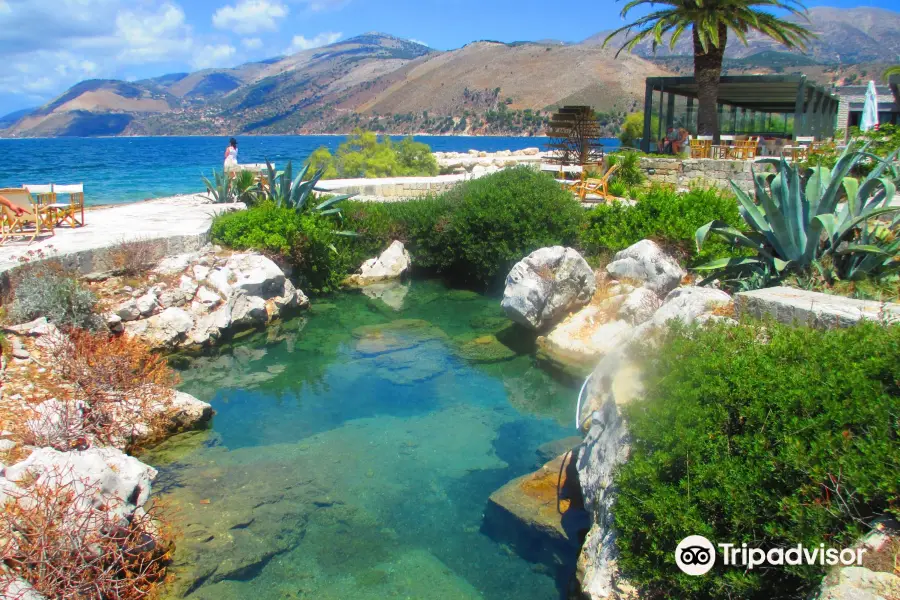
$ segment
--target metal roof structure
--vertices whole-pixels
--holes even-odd
[[[788,134],[787,127],[789,116],[793,117],[791,134],[795,137],[800,136],[826,137],[833,134],[840,99],[828,89],[808,81],[805,75],[740,75],[742,76],[721,76],[718,95],[719,105],[720,131],[727,132],[729,121],[732,125],[732,133],[737,132],[738,117],[745,121],[750,116],[751,124],[759,122],[759,116],[764,121],[766,115],[785,115],[783,136]],[[646,79],[645,102],[644,145],[648,144],[650,139],[660,131],[651,132],[651,115],[655,114],[660,118],[658,129],[673,126],[675,121],[675,97],[686,99],[687,108],[682,125],[691,130],[691,121],[696,121],[695,103],[698,93],[698,87],[694,77],[652,77]],[[750,133],[780,133],[776,131],[754,131],[745,127],[742,131]]]

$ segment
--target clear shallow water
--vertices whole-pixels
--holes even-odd
[[[228,137],[129,137],[113,138],[0,139],[0,187],[19,187],[24,184],[67,183],[85,183],[87,204],[107,204],[133,201],[184,193],[195,193],[204,190],[201,175],[210,176],[213,169],[221,170]],[[335,150],[345,138],[341,136],[239,136],[240,163],[263,163],[267,158],[281,166],[289,160],[300,163],[317,148],[323,145]],[[547,138],[428,136],[417,136],[417,140],[428,143],[434,151],[467,151],[471,149],[482,151],[514,150],[547,145]],[[617,140],[608,140],[610,147],[619,145]]]
[[[211,431],[179,436],[144,458],[161,469],[154,489],[179,514],[183,533],[176,560],[177,582],[172,596],[216,600],[240,599],[513,598],[526,600],[560,598],[567,583],[553,568],[525,561],[511,548],[482,534],[483,514],[490,493],[542,463],[536,451],[543,444],[571,435],[568,423],[575,393],[534,366],[527,347],[503,317],[497,300],[462,291],[452,291],[435,282],[416,282],[390,291],[381,301],[357,293],[315,303],[311,313],[240,341],[216,356],[191,359],[182,364],[183,389],[211,402],[217,412]]]

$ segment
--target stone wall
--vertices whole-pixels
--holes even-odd
[[[444,193],[471,176],[461,174],[430,177],[403,177],[372,179],[338,179],[321,181],[318,187],[333,193],[346,194],[356,194],[363,200],[369,199],[398,200],[418,197],[426,195]]]
[[[753,181],[751,167],[758,172],[772,168],[747,160],[688,159],[643,157],[639,160],[641,168],[648,180],[652,183],[673,185],[676,189],[683,190],[699,184],[708,187],[717,187],[723,189],[731,189],[730,182],[732,181],[742,189],[748,192],[753,192]]]
[[[855,299],[786,287],[775,287],[739,293],[735,296],[735,311],[741,316],[748,316],[756,318],[772,318],[784,324],[795,324],[829,328],[850,326],[862,320],[870,320],[880,322],[900,322],[900,304]]]

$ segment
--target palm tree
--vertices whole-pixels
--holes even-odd
[[[616,56],[624,50],[631,51],[638,43],[651,39],[653,52],[663,43],[663,37],[670,34],[669,44],[672,49],[685,30],[691,27],[693,38],[694,74],[698,87],[698,134],[713,135],[717,143],[719,132],[717,111],[718,91],[723,61],[729,30],[746,45],[748,31],[757,31],[789,48],[805,49],[805,43],[813,34],[803,26],[783,19],[759,9],[763,7],[783,10],[805,18],[806,10],[800,0],[629,0],[621,12],[623,19],[634,8],[645,5],[666,7],[661,10],[656,10],[611,33],[604,41],[604,47],[617,34],[625,32],[627,37]]]

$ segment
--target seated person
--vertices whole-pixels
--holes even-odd
[[[19,216],[28,211],[14,204],[4,196],[0,195],[0,204],[12,210],[15,216]]]
[[[666,134],[665,138],[660,142],[659,146],[662,154],[671,154],[673,149],[672,150],[672,145],[677,139],[677,133],[673,127],[669,127]]]
[[[671,142],[672,154],[678,155],[684,152],[685,148],[689,146],[689,134],[685,128],[679,128],[676,135],[676,139]]]

